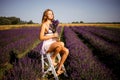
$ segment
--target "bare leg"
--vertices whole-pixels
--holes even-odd
[[[62,48],[63,47],[59,46],[57,47],[56,47],[55,51],[51,57],[54,61],[57,55],[62,49]]]
[[[55,42],[52,44],[51,45],[47,52],[48,53],[54,52],[57,47],[59,46],[64,47],[64,43],[62,42]]]
[[[57,72],[58,75],[62,73],[63,73],[62,68],[62,66],[66,59],[69,53],[68,49],[64,47],[62,50],[63,55],[62,56],[59,66]]]
[[[52,56],[51,55],[52,62],[53,60],[53,65],[57,65],[57,63],[55,63],[55,59],[58,53],[62,50],[63,44],[62,42],[56,42],[52,44],[47,52],[47,53],[52,52],[54,52]]]
[[[63,47],[60,46],[56,47],[55,51],[51,57],[52,61],[53,59],[53,64],[56,65],[58,64],[54,62],[56,61],[55,60],[57,55],[62,49],[62,48]]]

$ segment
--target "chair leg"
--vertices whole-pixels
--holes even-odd
[[[54,66],[52,63],[52,61],[50,55],[51,54],[47,54],[48,61],[52,70],[52,74],[54,75],[55,80],[59,80]]]
[[[42,53],[41,57],[42,67],[42,73],[44,73],[44,57]]]
[[[47,73],[50,71],[52,71],[52,73],[54,76],[55,80],[59,80],[54,66],[52,63],[51,54],[49,53],[50,54],[45,54],[47,59],[48,59],[48,63],[44,61],[45,58],[43,53],[41,56],[42,68],[43,76],[42,76],[43,78],[46,74]],[[67,78],[68,76],[66,72],[66,70],[64,66],[63,64],[62,69],[64,69],[65,73],[64,71],[64,74]],[[46,72],[44,69],[45,63],[49,65],[46,65],[50,67],[48,68]],[[61,58],[60,54],[57,55],[57,56],[57,57],[60,62]]]

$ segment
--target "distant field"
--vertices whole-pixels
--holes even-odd
[[[82,23],[84,24],[60,24],[58,25],[63,27],[64,26],[98,26],[101,27],[99,26],[110,27],[115,27],[120,28],[120,24],[92,24],[88,23],[90,24],[86,23]],[[0,30],[3,30],[16,28],[29,27],[39,27],[41,25],[39,24],[23,24],[21,25],[0,25]]]
[[[30,27],[36,27],[41,25],[39,24],[24,24],[20,25],[0,25],[0,30],[4,30],[9,29],[17,28]]]
[[[60,24],[60,26],[96,26],[101,27],[99,26],[106,27],[120,27],[120,24],[95,24],[91,23],[93,24],[89,23],[84,23],[82,24]]]

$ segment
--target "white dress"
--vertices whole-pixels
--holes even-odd
[[[42,46],[40,54],[41,52],[41,54],[45,54],[48,50],[51,44],[55,42],[56,42],[56,40],[51,38],[52,39],[44,40]],[[49,29],[47,34],[44,35],[53,35],[53,32]]]

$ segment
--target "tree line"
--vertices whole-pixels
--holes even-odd
[[[28,21],[24,21],[19,18],[12,16],[14,17],[6,17],[0,16],[0,25],[8,25],[21,24],[34,24],[34,22],[32,20]]]
[[[78,21],[74,21],[70,23],[74,24],[85,23],[86,23],[99,24],[120,24],[120,22],[86,22],[80,21],[80,22]]]

